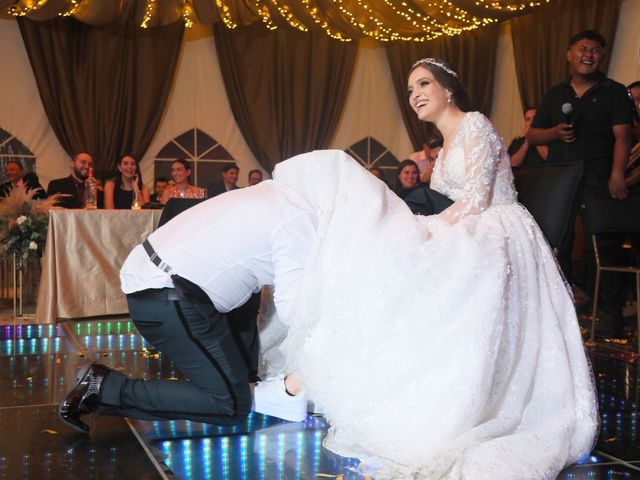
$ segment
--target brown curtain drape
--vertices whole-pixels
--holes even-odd
[[[404,121],[411,140],[416,150],[421,150],[424,142],[437,132],[433,124],[418,120],[407,100],[407,74],[412,65],[421,58],[432,57],[444,59],[455,66],[469,94],[472,108],[488,115],[491,107],[499,25],[496,24],[451,37],[446,36],[423,43],[403,42],[394,42],[387,45],[386,50],[393,80]]]
[[[272,31],[266,30],[262,24],[256,23],[247,27],[230,30],[218,22],[214,27],[215,41],[227,94],[235,120],[255,157],[266,170],[271,171],[275,164],[293,155],[327,147],[337,126],[349,87],[357,52],[357,42],[343,43],[330,38],[322,32],[302,32],[286,27]]]
[[[130,2],[126,12],[112,24],[103,28],[92,27],[70,18],[61,18],[40,22],[19,18],[19,24],[46,114],[61,145],[71,155],[83,150],[93,155],[96,175],[102,179],[114,173],[118,155],[129,152],[140,158],[146,150],[159,124],[172,83],[184,30],[183,22],[143,30],[136,22],[136,2]]]
[[[568,74],[568,66],[565,53],[571,36],[581,31],[589,29],[598,31],[607,40],[607,51],[611,53],[618,20],[621,0],[566,0],[542,7],[530,14],[510,19],[517,77],[522,100],[523,108],[534,107],[541,101],[545,93],[553,86],[565,80]],[[605,57],[604,72],[608,70],[608,59]]]

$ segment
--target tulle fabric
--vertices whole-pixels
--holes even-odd
[[[544,237],[527,211],[515,201],[511,174],[500,138],[481,114],[467,114],[446,159],[438,159],[433,186],[457,201],[450,212],[431,217],[414,216],[399,198],[342,151],[317,151],[280,163],[274,174],[276,184],[297,190],[320,214],[318,239],[300,284],[300,290],[289,321],[286,351],[287,370],[299,372],[307,395],[322,407],[333,429],[326,446],[340,454],[362,458],[361,470],[374,474],[375,479],[554,479],[561,469],[590,453],[598,427],[595,393],[570,294]],[[474,150],[479,153],[469,167],[467,155]]]

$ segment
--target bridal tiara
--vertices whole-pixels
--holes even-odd
[[[441,61],[431,57],[419,60],[415,62],[412,68],[414,68],[422,64],[428,64],[436,66],[443,70],[447,73],[451,75],[456,78],[458,78],[458,73],[446,65]]]

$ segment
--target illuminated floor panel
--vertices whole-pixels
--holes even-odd
[[[272,480],[338,478],[345,480],[364,480],[352,470],[358,461],[335,456],[321,447],[328,425],[321,416],[310,416],[303,423],[290,423],[257,414],[250,415],[246,421],[234,427],[221,427],[185,421],[162,422],[126,421],[121,418],[100,416],[95,418],[90,437],[76,433],[57,419],[57,404],[75,383],[75,376],[82,363],[88,360],[97,360],[119,371],[147,378],[182,378],[171,362],[149,348],[129,320],[68,322],[57,326],[0,326],[0,479],[28,478],[75,479],[148,479],[163,478],[178,479]],[[599,396],[602,426],[597,446],[591,456],[562,472],[557,479],[640,479],[640,443],[637,432],[640,392],[636,359],[632,346],[600,344],[590,352]]]

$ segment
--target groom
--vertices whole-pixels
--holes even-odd
[[[285,191],[269,180],[255,186],[227,193],[194,206],[158,229],[130,253],[120,272],[122,290],[126,293],[132,320],[145,339],[172,361],[187,379],[178,381],[134,379],[97,363],[90,364],[78,374],[78,382],[59,407],[59,417],[80,432],[89,432],[89,427],[80,417],[94,412],[151,420],[185,419],[221,425],[237,424],[249,414],[252,404],[251,383],[256,381],[258,342],[256,319],[258,304],[246,302],[265,285],[273,285],[275,305],[280,318],[286,321],[311,246],[315,239],[317,214],[292,191]],[[256,411],[293,421],[302,421],[306,416],[306,402],[302,394],[294,395],[286,391],[283,378],[263,383],[256,390]],[[274,404],[278,411],[269,410]]]

